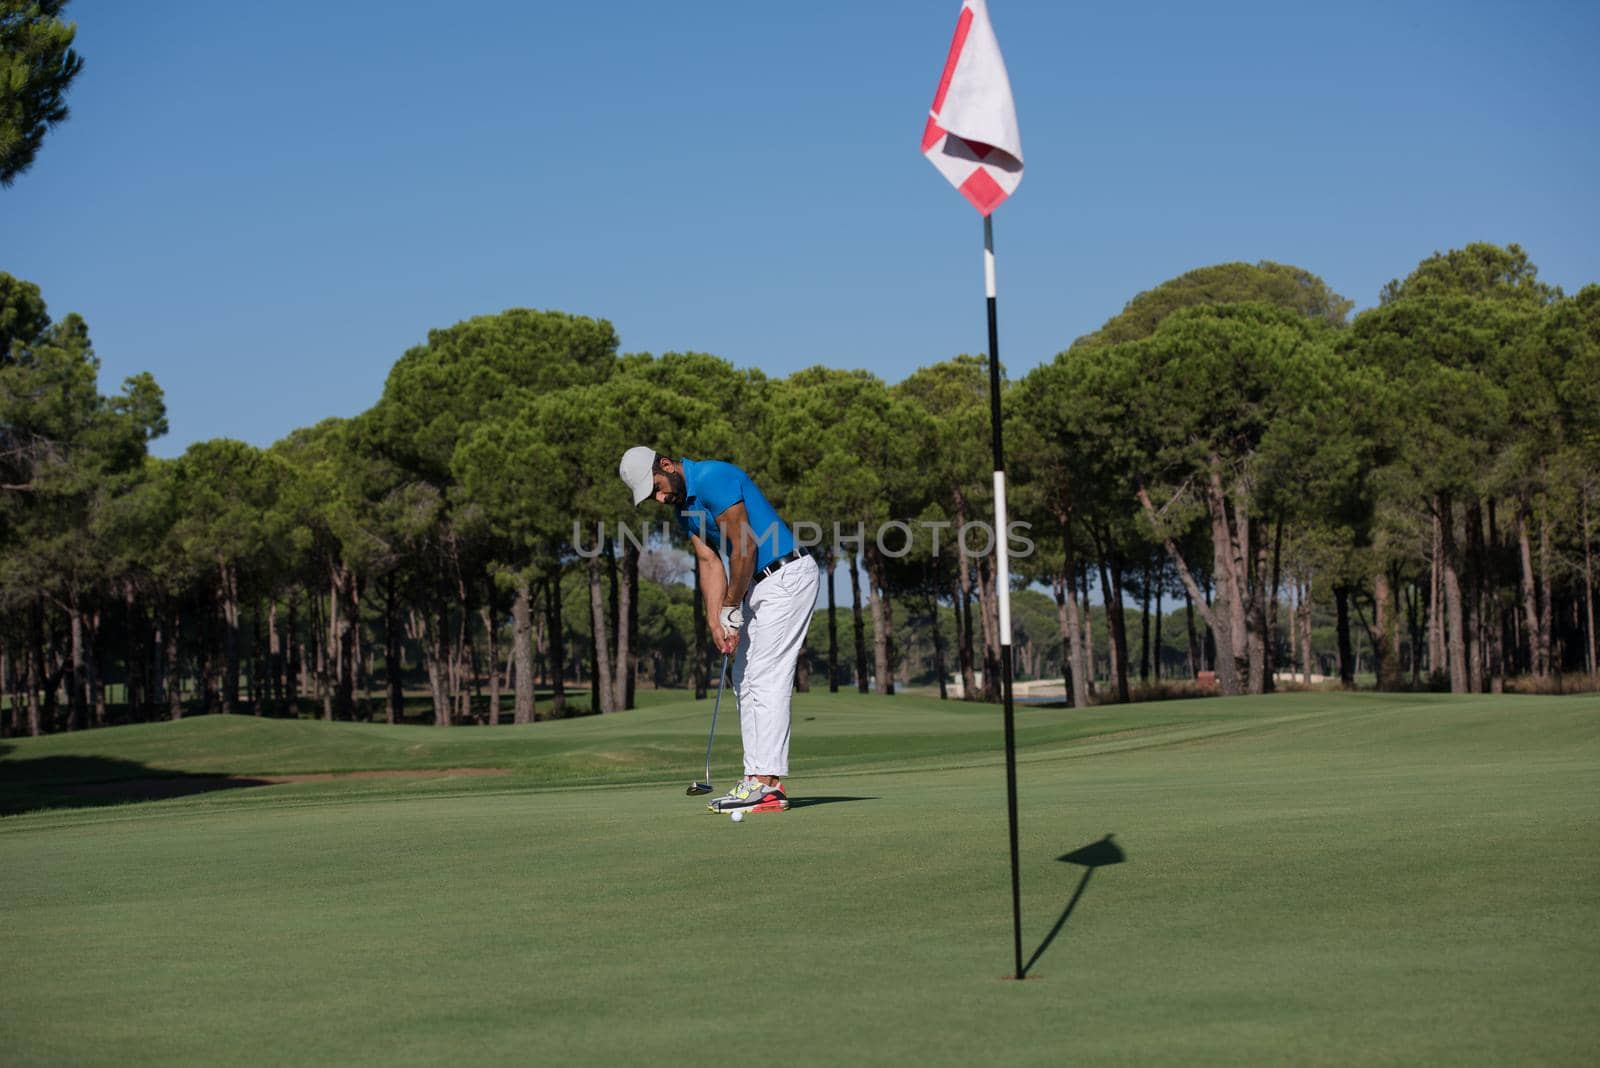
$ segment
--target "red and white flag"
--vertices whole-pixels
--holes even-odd
[[[983,0],[964,0],[959,20],[922,139],[922,151],[927,158],[985,217],[1016,190],[1022,176],[1023,160],[1014,103],[1004,61]]]

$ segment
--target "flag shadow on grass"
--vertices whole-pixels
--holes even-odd
[[[1025,978],[1059,934],[1082,897],[1096,868],[1122,863],[1127,859],[1122,848],[1112,841],[1113,835],[1107,834],[1104,838],[1058,857],[1057,861],[1082,866],[1084,871],[1077,888],[1048,934],[1024,966],[1018,978]]]

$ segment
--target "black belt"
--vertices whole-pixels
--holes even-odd
[[[763,580],[776,572],[785,565],[798,559],[809,556],[809,552],[804,548],[799,548],[773,560],[767,565],[756,572],[751,583],[752,588]]]

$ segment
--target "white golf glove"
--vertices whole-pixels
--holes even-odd
[[[741,628],[744,621],[741,609],[737,606],[723,606],[719,614],[719,622],[724,631],[731,634],[736,632]]]

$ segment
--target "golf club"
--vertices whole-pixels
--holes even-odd
[[[728,656],[726,652],[722,659],[718,685],[708,737],[705,759],[705,778],[701,781],[692,782],[686,789],[686,794],[690,796],[704,795],[713,792],[713,787],[710,781],[710,760],[715,733],[716,722],[726,676]]]

